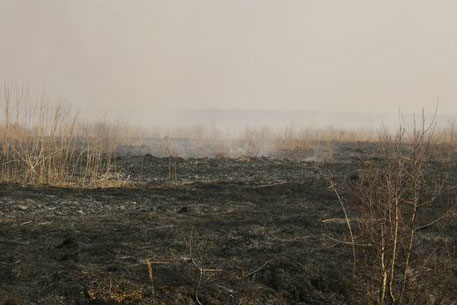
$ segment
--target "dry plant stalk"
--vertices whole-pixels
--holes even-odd
[[[193,241],[195,233],[195,229],[193,226],[188,240],[187,243],[189,251],[189,256],[191,263],[195,266],[199,273],[199,277],[197,285],[195,291],[195,297],[196,301],[199,305],[203,305],[202,304],[199,298],[199,291],[202,283],[203,277],[204,274],[209,273],[211,274],[223,272],[223,269],[211,268],[205,268],[203,267],[196,261],[193,246]]]
[[[350,243],[352,247],[353,263],[353,271],[355,275],[356,270],[357,260],[356,255],[356,251],[355,249],[356,245],[350,220],[347,213],[344,203],[333,181],[330,181],[331,187],[332,189],[335,193],[339,202],[345,217],[345,221],[350,235],[351,241]]]
[[[153,261],[150,259],[146,259],[144,262],[146,265],[148,273],[148,277],[150,281],[151,287],[151,302],[153,305],[156,303],[155,300],[155,293],[154,274],[154,265],[158,265],[169,264],[173,263],[170,261]]]

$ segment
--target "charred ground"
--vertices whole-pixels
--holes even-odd
[[[255,157],[237,158],[158,158],[148,155],[120,157],[117,162],[132,183],[129,187],[90,190],[12,185],[0,185],[0,304],[199,304],[320,304],[352,304],[356,302],[357,286],[351,278],[352,258],[350,248],[336,240],[347,240],[346,226],[336,221],[326,221],[343,217],[340,206],[329,184],[330,178],[338,182],[356,179],[361,160],[366,160],[373,147],[365,145],[341,146],[332,160],[317,162],[306,161],[298,155],[278,158]],[[449,241],[450,256],[457,258],[455,237],[457,232],[457,223],[452,221],[438,233]]]

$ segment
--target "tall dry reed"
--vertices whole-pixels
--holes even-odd
[[[72,108],[61,101],[54,103],[44,91],[33,95],[27,87],[5,82],[0,94],[0,181],[10,183],[39,184],[57,185],[61,186],[68,185],[87,187],[118,184],[122,181],[113,163],[113,156],[119,144],[121,127],[106,122],[94,123],[89,123],[81,118]]]

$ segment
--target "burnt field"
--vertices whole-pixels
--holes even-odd
[[[127,187],[89,189],[0,185],[0,304],[8,305],[19,304],[362,304],[366,293],[360,283],[366,275],[362,264],[364,252],[357,248],[358,270],[353,276],[353,254],[342,208],[329,181],[334,181],[338,186],[359,179],[359,170],[364,162],[379,162],[369,154],[373,147],[366,145],[343,145],[335,151],[333,158],[326,161],[308,161],[300,156],[227,158],[158,158],[148,155],[119,157],[117,163],[131,183]],[[418,234],[419,242],[428,243],[441,251],[432,252],[446,267],[448,273],[436,272],[440,278],[439,285],[428,291],[429,304],[450,304],[457,285],[455,271],[457,222],[454,217],[439,225],[431,225]],[[446,209],[455,196],[448,192],[428,214],[431,220]],[[457,170],[453,161],[444,164],[451,174],[448,178],[450,185],[455,185]]]

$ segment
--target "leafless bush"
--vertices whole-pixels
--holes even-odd
[[[447,281],[446,275],[450,268],[448,263],[453,260],[440,259],[439,251],[444,244],[426,241],[421,233],[447,219],[452,214],[450,208],[443,208],[442,203],[445,194],[448,190],[445,172],[435,164],[431,164],[434,159],[433,155],[436,137],[434,121],[426,126],[424,116],[421,123],[407,128],[402,127],[393,135],[386,131],[381,133],[379,155],[376,162],[364,162],[360,172],[360,180],[349,188],[353,199],[350,203],[351,212],[359,217],[354,227],[356,238],[351,243],[370,245],[358,249],[357,272],[365,288],[366,294],[372,304],[424,304],[443,295],[443,282]],[[440,270],[438,277],[433,271]],[[437,234],[435,241],[439,239]]]

